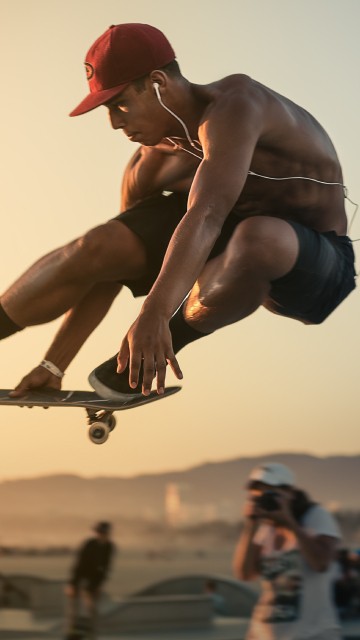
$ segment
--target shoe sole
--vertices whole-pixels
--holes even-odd
[[[97,394],[101,397],[109,400],[128,401],[135,398],[141,398],[144,396],[140,393],[124,393],[109,389],[108,387],[98,380],[96,376],[95,371],[94,371],[89,374],[88,380],[90,384]]]

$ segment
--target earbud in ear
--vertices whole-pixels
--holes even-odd
[[[156,81],[154,84],[153,82],[153,87],[156,93],[159,91],[159,85]]]

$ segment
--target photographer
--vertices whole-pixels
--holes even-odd
[[[332,586],[336,573],[335,560],[340,533],[336,523],[331,515],[319,505],[312,502],[304,492],[296,488],[294,476],[290,469],[280,463],[265,463],[252,470],[247,484],[248,496],[244,510],[245,524],[234,555],[234,572],[237,578],[244,580],[261,579],[261,595],[253,612],[246,640],[340,640],[341,634],[332,597]]]

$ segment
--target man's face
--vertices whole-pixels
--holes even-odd
[[[143,145],[150,146],[158,144],[166,135],[165,127],[166,119],[166,113],[158,103],[149,78],[146,82],[145,89],[139,92],[134,86],[130,85],[119,95],[106,104],[109,111],[111,126],[115,129],[122,129],[126,136],[132,141]]]

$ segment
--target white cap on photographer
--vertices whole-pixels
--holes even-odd
[[[268,462],[259,465],[252,470],[248,480],[249,483],[256,481],[272,486],[287,486],[291,487],[295,486],[295,477],[292,471],[286,466],[280,463]]]

